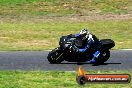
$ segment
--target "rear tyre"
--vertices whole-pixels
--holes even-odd
[[[100,57],[96,59],[96,64],[102,64],[108,60],[110,56],[110,51],[108,50],[104,50],[106,51],[103,51]]]
[[[48,61],[52,64],[57,64],[61,63],[64,59],[63,58],[63,53],[60,48],[56,48],[50,52],[47,57]]]

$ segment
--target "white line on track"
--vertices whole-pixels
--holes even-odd
[[[132,50],[132,49],[118,49],[121,50]]]

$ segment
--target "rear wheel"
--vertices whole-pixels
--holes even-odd
[[[63,53],[60,48],[56,48],[50,52],[47,57],[48,61],[52,64],[56,64],[60,63],[64,60],[63,57]]]
[[[106,51],[103,51],[99,58],[96,59],[97,64],[102,64],[108,60],[110,56],[110,51],[108,50],[104,50]]]

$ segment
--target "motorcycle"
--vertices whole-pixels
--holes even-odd
[[[75,62],[85,62],[89,61],[93,58],[93,54],[97,51],[96,50],[94,46],[89,48],[89,49],[85,51],[87,52],[82,53],[78,53],[76,52],[71,48],[68,47],[73,45],[77,46],[79,48],[83,48],[85,44],[82,40],[82,39],[76,37],[72,37],[68,35],[66,36],[62,36],[60,39],[59,43],[59,47],[58,47],[54,49],[50,52],[49,53],[47,57],[48,61],[52,64],[58,64],[62,62],[62,61]],[[101,43],[99,43],[100,45],[97,44],[96,46],[99,47],[97,46],[101,46],[101,50],[102,52],[100,56],[96,59],[96,64],[102,64],[108,60],[110,56],[110,49],[115,46],[115,42],[113,40],[109,39],[103,39],[99,40],[96,36],[93,37],[97,38],[95,39]]]

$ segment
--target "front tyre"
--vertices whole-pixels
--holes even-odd
[[[49,53],[47,57],[48,61],[52,64],[57,64],[61,63],[64,59],[63,58],[63,53],[60,48],[56,48],[54,49]]]

